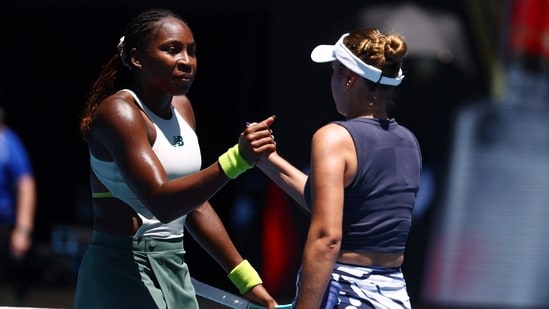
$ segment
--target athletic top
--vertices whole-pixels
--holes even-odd
[[[156,138],[152,147],[165,169],[170,180],[199,171],[201,167],[201,154],[197,136],[195,132],[179,113],[171,105],[172,115],[171,119],[164,119],[156,115],[142,103],[135,93],[127,89],[123,89],[132,94],[135,100],[152,121],[156,129]],[[110,192],[93,194],[95,198],[112,196],[123,201],[135,210],[143,222],[135,236],[140,237],[144,236],[164,239],[175,238],[183,236],[186,215],[165,224],[160,222],[128,186],[114,161],[103,161],[96,158],[90,153],[90,162],[92,171]]]
[[[403,253],[411,226],[413,208],[419,187],[420,173],[422,166],[422,160],[418,141],[411,131],[397,123],[394,119],[388,120],[358,118],[350,120],[333,122],[346,128],[352,137],[357,153],[357,171],[355,179],[344,191],[343,233],[342,238],[341,250],[346,250],[368,252]],[[310,182],[308,178],[305,188],[305,196],[309,207],[311,207]]]
[[[0,129],[0,224],[11,225],[15,224],[16,200],[16,195],[17,183],[23,175],[33,175],[32,166],[28,154],[22,142],[16,132],[5,126]]]

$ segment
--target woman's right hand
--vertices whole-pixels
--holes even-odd
[[[255,164],[261,157],[265,157],[276,150],[276,143],[270,127],[274,122],[276,116],[271,116],[258,123],[257,122],[249,123],[239,138],[239,151],[243,158],[250,164]]]

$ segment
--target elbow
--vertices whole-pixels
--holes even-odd
[[[333,237],[325,237],[325,238],[321,240],[321,242],[320,251],[322,256],[329,260],[334,261],[336,260],[339,254],[341,246],[341,238]]]
[[[328,237],[326,240],[327,247],[330,252],[334,252],[337,254],[339,251],[341,246],[341,242],[342,240],[340,236],[330,236],[332,237]]]
[[[318,234],[318,240],[320,243],[326,254],[331,255],[336,255],[339,253],[341,246],[342,237],[341,233],[331,232],[322,232]]]

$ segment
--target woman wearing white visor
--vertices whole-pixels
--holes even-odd
[[[326,308],[412,308],[401,268],[412,218],[412,212],[419,186],[422,159],[418,141],[411,131],[397,123],[389,114],[396,87],[403,81],[401,66],[407,51],[406,41],[398,35],[385,35],[376,29],[361,29],[342,36],[335,45],[319,45],[312,52],[311,57],[314,62],[332,62],[331,88],[337,111],[347,119],[343,121],[334,121],[323,126],[314,133],[311,143],[311,169],[309,175],[300,171],[275,152],[258,162],[257,166],[305,209],[310,212],[311,220],[302,258],[302,264],[297,280],[297,290],[294,306],[301,309]]]

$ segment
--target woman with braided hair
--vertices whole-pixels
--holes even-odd
[[[89,149],[91,170],[90,175],[94,221],[92,240],[83,258],[78,274],[75,299],[75,309],[166,308],[199,308],[184,255],[183,237],[185,228],[210,255],[219,263],[246,299],[273,309],[277,303],[264,288],[260,277],[247,260],[243,259],[235,247],[217,214],[208,200],[229,181],[254,166],[257,160],[275,150],[275,142],[269,128],[275,117],[247,126],[241,134],[236,145],[220,156],[218,161],[202,169],[201,154],[195,128],[195,117],[191,103],[186,95],[195,77],[197,68],[196,45],[190,28],[184,20],[172,12],[164,9],[154,9],[143,12],[132,19],[118,45],[119,52],[105,66],[93,85],[81,121],[81,131]]]
[[[411,308],[404,277],[400,268],[403,262],[406,243],[411,226],[412,212],[419,186],[421,166],[421,153],[417,139],[412,133],[389,116],[394,93],[403,78],[401,66],[408,49],[404,39],[397,35],[385,35],[376,29],[360,29],[343,35],[334,45],[319,45],[312,52],[311,57],[314,62],[330,62],[332,67],[331,88],[337,111],[347,119],[340,121],[334,121],[319,128],[312,136],[310,173],[306,174],[296,168],[275,152],[257,162],[257,166],[311,215],[310,223],[297,282],[297,293],[293,304],[296,309],[371,308]]]

